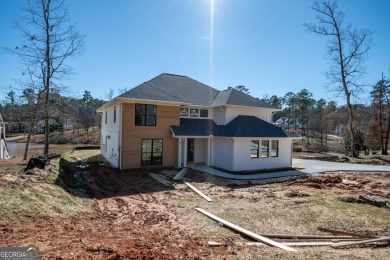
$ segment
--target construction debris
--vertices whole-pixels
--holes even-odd
[[[324,228],[318,227],[317,229],[320,231],[335,234],[342,235],[346,235],[354,237],[363,238],[377,238],[377,236],[373,236],[369,235],[360,234],[352,232],[336,230]]]
[[[184,168],[175,176],[174,176],[173,180],[181,180],[185,175],[188,171],[188,168]]]
[[[380,237],[372,239],[364,240],[350,242],[338,243],[331,246],[335,248],[336,248],[349,246],[365,244],[369,244],[374,242],[378,242],[389,241],[390,243],[390,236],[385,236],[387,237]]]
[[[164,178],[156,174],[152,173],[148,173],[148,177],[149,176],[162,184],[166,186],[167,186],[171,187],[172,185],[173,184]]]
[[[187,181],[183,180],[183,183],[194,191],[202,197],[209,202],[213,202],[211,201],[213,200],[199,190],[189,183]]]
[[[50,153],[52,154],[33,156],[35,157],[31,157],[24,171],[27,171],[34,168],[44,169],[45,167],[49,165],[51,160],[57,158],[61,156],[61,154],[55,153]]]
[[[287,251],[296,252],[296,250],[287,246],[283,244],[264,237],[231,223],[212,214],[200,208],[195,208],[197,211],[222,224],[234,230],[244,234],[258,241],[260,241],[268,245],[277,247],[283,249]]]

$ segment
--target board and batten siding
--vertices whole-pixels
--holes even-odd
[[[224,108],[217,107],[212,109],[212,118],[217,125],[225,125],[225,108]]]
[[[162,166],[177,166],[178,140],[172,137],[170,126],[176,125],[180,125],[180,119],[179,106],[173,106],[157,105],[157,109],[156,126],[135,126],[135,103],[123,103],[122,128],[122,169],[141,168],[141,151],[142,139],[163,139],[163,153]]]
[[[289,138],[238,138],[234,140],[234,171],[253,170],[267,169],[276,168],[284,168],[291,167],[291,146],[292,140]],[[279,140],[279,152],[278,157],[261,158],[261,148],[259,151],[259,158],[251,158],[251,140],[259,140],[261,146],[261,140],[270,140],[270,145],[272,140]],[[268,151],[271,152],[271,149]]]
[[[234,156],[233,151],[233,143],[229,142],[228,139],[224,138],[213,138],[212,145],[213,156],[212,157],[212,165],[219,168],[228,170],[232,171],[234,170],[233,165],[233,160]]]
[[[239,107],[226,107],[225,118],[225,125],[227,124],[240,115],[254,116],[263,120],[267,122],[272,123],[272,111],[274,110],[262,108]]]
[[[119,144],[120,140],[119,136],[120,134],[120,121],[121,105],[116,105],[107,108],[102,114],[101,120],[101,153],[110,164],[118,169],[120,167],[119,163],[120,157],[120,148]],[[114,109],[116,109],[116,119],[114,123]]]

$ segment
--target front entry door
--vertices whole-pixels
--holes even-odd
[[[188,138],[187,141],[187,162],[193,162],[194,160],[194,138]]]

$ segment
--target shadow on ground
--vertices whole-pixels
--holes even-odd
[[[125,196],[146,193],[151,193],[170,190],[174,189],[174,187],[168,187],[161,184],[148,176],[148,174],[152,170],[128,171],[121,171],[100,163],[98,159],[90,157],[81,161],[71,161],[61,158],[59,162],[59,174],[55,182],[56,185],[60,186],[73,195],[79,197],[100,199],[121,196]]]

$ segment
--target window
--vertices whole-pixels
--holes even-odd
[[[278,140],[272,140],[271,143],[271,157],[278,157]]]
[[[116,123],[116,106],[114,106],[114,123]]]
[[[252,140],[251,143],[251,158],[258,158],[259,156],[259,141],[255,140]]]
[[[105,111],[105,124],[107,124],[107,111]]]
[[[141,165],[144,166],[158,166],[162,165],[162,155],[163,143],[162,139],[146,139],[142,140],[142,152]]]
[[[268,158],[269,156],[269,140],[262,140],[261,151],[261,157],[264,158]]]
[[[188,108],[180,108],[180,116],[183,117],[188,117]]]
[[[200,117],[206,117],[207,119],[208,115],[208,110],[201,109],[200,112]]]
[[[156,117],[157,107],[156,105],[136,104],[135,109],[135,125],[138,126],[156,126]]]
[[[199,109],[190,109],[190,117],[199,117]]]

